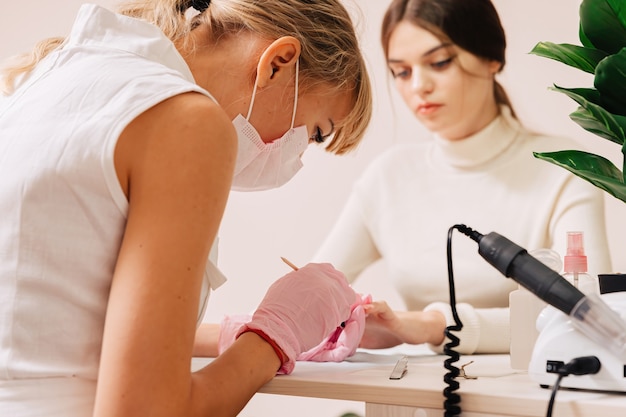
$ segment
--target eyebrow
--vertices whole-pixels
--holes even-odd
[[[448,42],[444,43],[442,43],[430,49],[421,55],[421,58],[425,58],[441,49],[446,48],[452,45],[452,43]],[[404,60],[396,59],[388,59],[387,62],[390,63],[400,63],[404,62]]]

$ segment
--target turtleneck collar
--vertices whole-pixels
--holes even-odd
[[[486,164],[500,155],[513,144],[519,132],[522,128],[519,122],[512,116],[509,106],[501,106],[499,115],[482,130],[473,135],[461,140],[451,141],[436,135],[434,136],[433,157],[434,161],[457,169],[472,169]]]

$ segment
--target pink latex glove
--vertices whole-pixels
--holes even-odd
[[[360,296],[358,301],[351,306],[351,313],[348,319],[344,322],[346,326],[338,333],[338,337],[335,341],[331,340],[336,336],[337,328],[319,344],[313,348],[298,355],[297,360],[302,361],[333,362],[340,362],[353,355],[356,351],[364,332],[365,326],[365,313],[363,305],[371,303],[371,295]],[[220,324],[220,330],[218,348],[220,354],[228,348],[233,343],[238,332],[242,325],[246,324],[252,319],[252,315],[246,314],[225,316]]]
[[[251,321],[253,315],[249,314],[242,314],[238,315],[228,315],[223,318],[220,324],[220,329],[218,341],[218,353],[221,354],[233,344],[239,331],[243,325]]]
[[[358,301],[351,306],[351,313],[342,330],[334,331],[317,346],[299,355],[296,360],[305,361],[328,362],[340,362],[353,355],[357,349],[365,329],[365,312],[363,306],[365,304],[370,304],[372,300],[371,295],[362,295]]]
[[[247,331],[260,332],[270,343],[274,342],[284,355],[279,373],[290,374],[293,370],[297,356],[319,344],[321,340],[337,328],[338,324],[347,320],[351,312],[351,307],[359,297],[349,285],[344,275],[328,263],[310,263],[298,270],[289,273],[280,278],[272,284],[249,322],[237,330],[236,337]]]

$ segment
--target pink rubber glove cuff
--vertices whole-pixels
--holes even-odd
[[[276,373],[283,373],[288,374],[292,372],[294,365],[289,366],[288,363],[290,362],[281,349],[267,334],[260,330],[254,329],[247,326],[244,326],[240,332],[237,337],[244,333],[248,332],[252,332],[256,334],[267,342],[273,349],[275,353],[279,359],[281,363]]]
[[[252,319],[252,315],[232,315],[230,316],[225,316],[220,324],[220,330],[218,342],[218,353],[220,354],[230,347],[240,335],[248,331],[254,332],[268,342],[274,349],[277,355],[281,360],[281,366],[276,373],[283,374],[288,374],[292,372],[295,365],[294,361],[289,360],[290,356],[285,353],[272,338],[268,336],[261,326],[256,323],[254,324],[250,323]]]

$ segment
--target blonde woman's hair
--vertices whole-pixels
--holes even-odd
[[[362,138],[371,118],[372,94],[367,68],[359,46],[353,23],[347,11],[339,0],[213,0],[206,10],[192,18],[188,18],[189,7],[202,2],[187,0],[136,0],[123,3],[117,11],[124,15],[144,20],[158,26],[167,37],[174,42],[183,42],[192,30],[199,25],[207,25],[214,40],[247,31],[272,41],[282,36],[295,36],[301,43],[300,72],[301,88],[305,91],[320,85],[330,89],[329,98],[338,93],[351,93],[353,99],[351,111],[326,146],[326,150],[336,154],[343,154],[355,148]],[[38,43],[30,54],[25,55],[2,71],[2,89],[5,94],[11,94],[19,77],[27,74],[49,53],[62,45],[64,38],[49,38]]]

